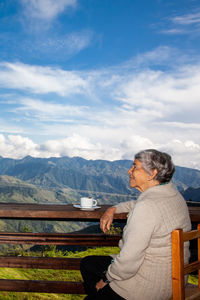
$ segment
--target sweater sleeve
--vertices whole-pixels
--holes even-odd
[[[122,239],[123,241],[123,245],[120,252],[116,257],[113,262],[109,267],[106,275],[109,281],[116,280],[124,280],[134,276],[142,264],[145,256],[145,251],[148,247],[151,239],[152,234],[156,225],[156,219],[152,209],[148,204],[148,201],[141,201],[136,204],[134,209],[128,218],[127,225],[124,230]]]
[[[135,205],[136,201],[137,200],[131,200],[133,201],[122,202],[116,205],[113,206],[117,208],[117,213],[126,213],[131,211]]]

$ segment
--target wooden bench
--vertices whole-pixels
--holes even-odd
[[[174,230],[171,235],[172,239],[172,278],[173,300],[196,299],[200,299],[200,224],[198,224],[197,230],[193,230],[189,232],[185,232],[181,229]],[[184,242],[190,241],[198,238],[198,259],[194,262],[184,265]],[[193,272],[197,270],[199,277],[198,286],[195,286],[188,284],[185,285],[184,276]]]

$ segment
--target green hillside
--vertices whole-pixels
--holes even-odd
[[[36,186],[27,182],[21,180],[15,177],[6,175],[2,175],[1,177],[0,175],[0,202],[7,202],[30,203],[49,203],[47,204],[65,202],[70,201],[71,196],[69,191],[66,196],[64,192],[62,194],[62,199],[59,198],[58,192],[55,191],[42,188]]]
[[[80,197],[80,196],[77,192],[70,189],[57,190],[55,191],[41,188],[11,176],[3,175],[0,178],[0,202],[11,203],[46,203],[50,204],[57,203],[55,204],[64,203],[76,203]],[[66,222],[46,221],[14,220],[6,220],[0,219],[0,231],[19,232],[27,231],[36,232],[71,232],[82,228],[87,225],[79,222]],[[2,247],[0,245],[0,250]]]

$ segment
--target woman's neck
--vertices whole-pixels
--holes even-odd
[[[160,185],[160,182],[157,180],[149,180],[151,181],[147,181],[144,186],[138,187],[136,188],[141,192],[143,192],[148,189],[155,186]]]

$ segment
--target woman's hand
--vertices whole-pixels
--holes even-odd
[[[104,287],[107,283],[106,283],[101,279],[98,283],[97,281],[96,287],[97,291],[98,291]]]
[[[100,220],[100,227],[103,232],[106,233],[107,230],[110,230],[111,225],[113,221],[114,215],[117,211],[117,208],[115,207],[111,207],[109,208],[108,208],[102,216]]]

